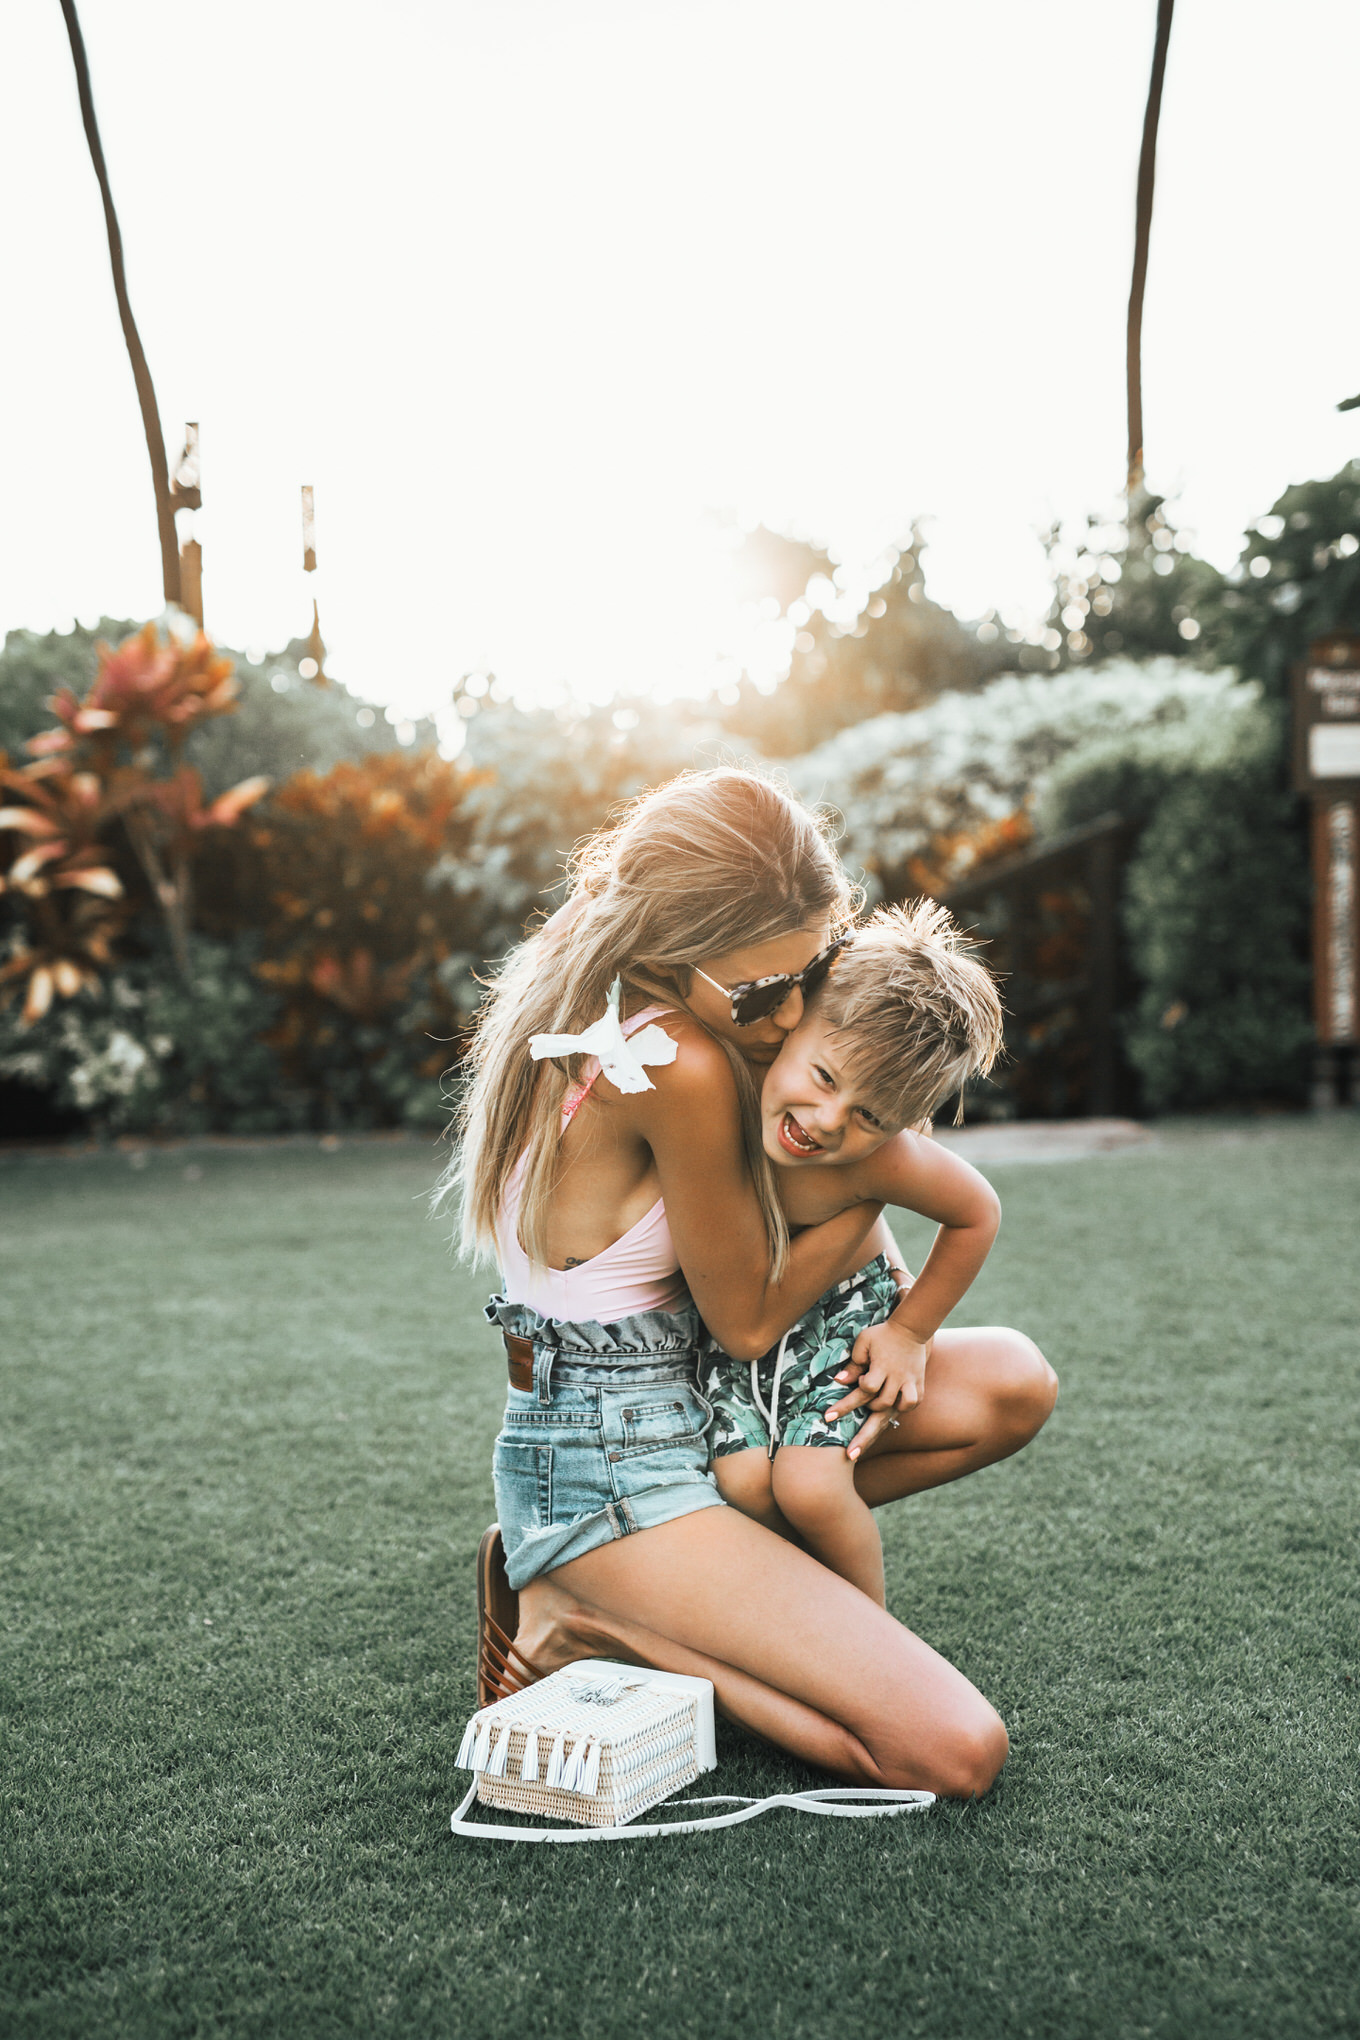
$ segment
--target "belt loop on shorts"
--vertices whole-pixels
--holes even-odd
[[[538,1402],[543,1406],[551,1402],[551,1380],[554,1363],[557,1356],[555,1347],[535,1342],[533,1353],[533,1383]]]

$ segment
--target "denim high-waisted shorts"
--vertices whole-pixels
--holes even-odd
[[[608,1542],[706,1507],[724,1506],[708,1469],[711,1410],[695,1387],[699,1324],[693,1308],[679,1313],[647,1312],[606,1324],[546,1320],[531,1308],[496,1296],[485,1307],[489,1322],[534,1344],[534,1390],[511,1390],[494,1453],[494,1487],[509,1584],[517,1591],[537,1575]]]

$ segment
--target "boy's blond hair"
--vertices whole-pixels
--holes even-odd
[[[1003,1048],[1003,1013],[995,981],[945,907],[925,897],[904,906],[881,907],[855,933],[854,942],[837,961],[815,999],[815,1017],[846,1038],[843,1052],[847,1071],[864,1090],[864,1102],[885,1125],[917,1127],[925,1123],[950,1096],[960,1093],[969,1078],[989,1071]]]

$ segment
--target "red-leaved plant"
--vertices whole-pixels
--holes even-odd
[[[189,982],[193,858],[206,830],[231,826],[267,790],[268,780],[252,777],[206,804],[200,775],[179,756],[186,738],[206,720],[235,710],[238,687],[231,662],[219,656],[203,633],[187,644],[149,623],[115,649],[100,643],[95,681],[82,701],[66,687],[48,701],[59,725],[28,741],[32,762],[17,769],[0,753],[0,784],[14,800],[0,810],[0,888],[20,909],[17,945],[0,969],[0,1000],[24,986],[24,1024],[40,1019],[57,995],[68,997],[97,985],[127,914],[106,836],[112,824],[120,822],[166,923],[177,967]]]

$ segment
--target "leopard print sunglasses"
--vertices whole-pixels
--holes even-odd
[[[727,986],[721,984],[697,966],[692,966],[696,974],[730,999],[732,1023],[740,1027],[748,1026],[768,1017],[782,1006],[794,989],[801,989],[805,998],[811,997],[823,982],[832,964],[852,940],[851,932],[838,936],[799,972],[778,974]]]

